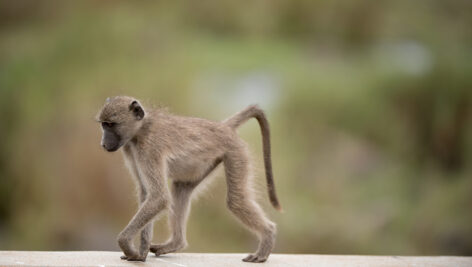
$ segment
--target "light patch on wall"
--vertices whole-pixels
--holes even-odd
[[[434,61],[431,51],[424,45],[418,42],[409,40],[405,40],[400,42],[380,45],[374,50],[375,57],[380,61],[383,62],[392,68],[413,76],[419,76],[428,73],[432,68]]]
[[[280,96],[280,82],[273,73],[266,71],[255,71],[236,76],[238,75],[223,73],[210,73],[202,75],[195,83],[192,94],[192,103],[196,109],[200,109],[221,110],[228,114],[242,109],[251,104],[258,104],[267,111],[277,106]]]

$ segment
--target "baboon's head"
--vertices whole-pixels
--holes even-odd
[[[103,133],[101,143],[102,147],[108,151],[112,152],[117,150],[133,138],[142,125],[142,121],[145,116],[144,110],[139,101],[131,97],[124,96],[108,97],[97,117],[97,119],[101,124]]]

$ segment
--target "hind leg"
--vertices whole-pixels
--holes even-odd
[[[156,256],[181,250],[187,246],[186,235],[186,225],[190,207],[190,202],[191,194],[196,186],[196,183],[180,182],[173,182],[172,187],[172,197],[173,199],[169,213],[169,225],[172,231],[172,235],[168,242],[161,244],[151,245],[150,251],[156,254]]]
[[[233,150],[227,154],[224,161],[228,187],[227,206],[238,219],[247,227],[259,237],[259,246],[255,253],[249,255],[242,261],[251,262],[265,262],[272,250],[275,244],[276,228],[275,224],[268,219],[256,201],[250,187],[249,161],[244,148],[239,150]]]

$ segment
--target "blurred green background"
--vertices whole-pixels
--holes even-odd
[[[472,2],[468,0],[325,1],[293,0],[230,1],[226,0],[180,1],[0,1],[0,250],[118,250],[115,239],[137,208],[132,180],[122,163],[121,153],[106,153],[100,146],[101,131],[94,118],[107,96],[126,94],[137,97],[149,106],[165,106],[175,113],[220,121],[250,104],[258,103],[267,111],[272,130],[274,172],[277,189],[285,214],[276,213],[269,205],[264,180],[260,131],[254,120],[241,127],[240,133],[249,144],[253,153],[260,202],[280,229],[275,252],[286,253],[472,255]],[[235,220],[225,206],[225,182],[220,168],[210,188],[194,203],[188,226],[189,252],[251,252],[256,246],[256,239]],[[166,219],[155,225],[155,243],[167,238]]]

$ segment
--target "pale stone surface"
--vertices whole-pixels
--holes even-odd
[[[121,252],[107,252],[93,251],[71,252],[0,251],[0,266],[4,267],[17,266],[93,266],[97,267],[114,266],[133,266],[137,267],[144,266],[188,267],[193,266],[264,266],[308,266],[325,267],[330,266],[338,267],[345,266],[353,267],[360,266],[367,267],[371,266],[380,267],[419,266],[432,267],[448,266],[455,267],[472,267],[472,257],[456,257],[446,256],[424,257],[398,256],[355,256],[333,255],[277,254],[272,254],[267,262],[262,264],[250,263],[245,263],[241,261],[245,254],[210,254],[188,253],[171,254],[158,257],[153,255],[149,255],[145,263],[130,262],[120,260]]]

